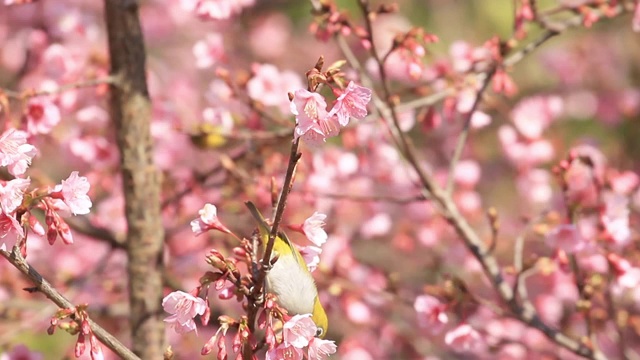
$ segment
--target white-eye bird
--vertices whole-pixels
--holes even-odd
[[[311,314],[312,319],[318,328],[317,336],[323,339],[326,334],[328,326],[328,321],[326,313],[319,300],[316,284],[301,254],[283,232],[279,232],[275,240],[271,259],[277,254],[278,258],[266,277],[266,291],[276,295],[278,304],[288,311],[289,315],[304,314]],[[265,248],[268,241],[271,228],[257,208],[252,202],[245,202],[257,222],[261,241]]]

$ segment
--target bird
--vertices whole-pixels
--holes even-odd
[[[301,254],[288,238],[284,232],[279,232],[275,239],[273,251],[271,258],[278,257],[266,276],[265,287],[266,291],[276,296],[278,304],[285,309],[290,315],[311,314],[311,318],[317,326],[316,336],[323,339],[326,335],[328,327],[328,320],[325,310],[319,300],[316,284]],[[260,240],[265,249],[268,241],[271,228],[263,216],[254,204],[250,201],[245,203],[258,225]]]

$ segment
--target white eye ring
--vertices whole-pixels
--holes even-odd
[[[324,331],[323,329],[318,327],[316,331],[316,332],[315,336],[318,337],[323,335]]]

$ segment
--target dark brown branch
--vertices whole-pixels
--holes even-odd
[[[110,85],[111,98],[110,111],[115,124],[117,141],[121,157],[121,170],[125,203],[125,213],[128,225],[127,244],[130,315],[133,349],[136,354],[145,359],[162,359],[165,346],[165,330],[162,307],[163,242],[164,238],[160,207],[160,175],[153,162],[153,146],[150,132],[151,104],[147,88],[145,63],[146,57],[138,10],[138,2],[123,0],[105,0],[105,10],[111,66],[110,74],[117,79],[117,85]]]

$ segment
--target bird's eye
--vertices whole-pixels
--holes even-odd
[[[323,329],[318,327],[315,334],[316,337],[319,337],[323,335],[324,331]]]

